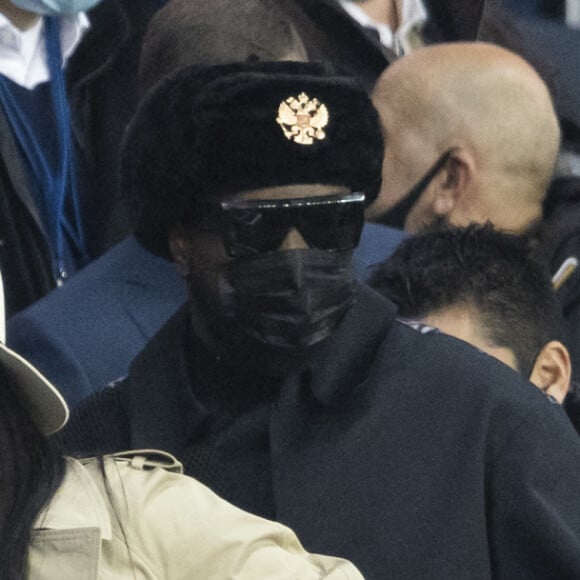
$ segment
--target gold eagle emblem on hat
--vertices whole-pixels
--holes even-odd
[[[328,125],[329,119],[329,113],[327,107],[316,98],[311,99],[303,91],[297,98],[290,97],[280,103],[278,110],[278,115],[276,121],[282,129],[286,138],[302,145],[312,145],[315,140],[323,140],[327,137],[323,129]]]

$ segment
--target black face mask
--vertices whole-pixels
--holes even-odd
[[[452,150],[448,150],[443,154],[416,185],[400,200],[393,206],[379,217],[377,221],[384,225],[403,230],[405,225],[406,219],[412,209],[416,204],[425,190],[437,174],[444,166],[451,154]]]
[[[223,314],[237,323],[246,334],[266,345],[286,349],[305,350],[323,341],[331,335],[353,302],[356,288],[351,265],[352,251],[334,251],[309,249],[274,252],[238,260],[224,273],[221,294],[221,306]]]

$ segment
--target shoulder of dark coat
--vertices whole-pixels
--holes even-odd
[[[439,392],[439,396],[448,391],[452,397],[460,389],[484,398],[517,399],[518,393],[531,391],[529,382],[508,366],[464,341],[424,326],[414,327],[397,319],[384,339],[376,364],[383,365],[385,373],[395,373],[409,377],[414,381],[425,381]]]
[[[123,381],[113,388],[105,388],[96,392],[78,405],[64,429],[57,433],[53,438],[66,454],[76,457],[94,455],[104,455],[118,452],[130,448],[130,440],[128,428],[128,423],[122,401],[122,389]]]

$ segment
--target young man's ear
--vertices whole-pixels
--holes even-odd
[[[190,240],[185,229],[182,225],[177,225],[169,233],[168,241],[171,254],[180,274],[184,277],[188,276],[190,273],[190,269],[188,257],[189,256]]]
[[[540,352],[537,358],[529,378],[532,383],[562,404],[570,386],[571,376],[571,364],[569,352],[561,342],[557,341],[551,341],[544,346]]]
[[[434,181],[437,191],[433,201],[432,209],[434,214],[439,217],[447,217],[451,224],[463,225],[461,221],[453,218],[453,216],[459,214],[467,193],[474,183],[475,175],[475,162],[471,153],[464,148],[458,147],[453,149],[441,171]]]

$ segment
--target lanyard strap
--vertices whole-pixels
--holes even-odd
[[[87,261],[78,192],[77,174],[73,148],[69,105],[67,99],[60,42],[60,21],[58,17],[44,17],[44,33],[48,67],[50,75],[50,85],[52,105],[57,131],[55,142],[59,152],[57,168],[53,168],[47,159],[37,134],[18,102],[10,88],[9,81],[0,75],[0,99],[4,105],[13,130],[22,148],[26,153],[30,166],[44,199],[48,222],[46,226],[53,244],[57,279],[67,277],[66,265],[65,234],[72,243],[83,261]],[[65,209],[68,191],[71,197],[72,221],[67,218]]]
[[[58,130],[58,139],[60,147],[61,161],[60,171],[57,172],[57,209],[56,252],[60,277],[66,277],[64,249],[64,233],[68,234],[84,262],[87,260],[80,206],[77,171],[72,140],[71,115],[66,91],[60,35],[60,19],[56,17],[45,17],[45,38],[48,64],[51,80],[51,89],[53,104]],[[65,204],[68,185],[70,189],[72,213],[72,224],[66,216]]]

